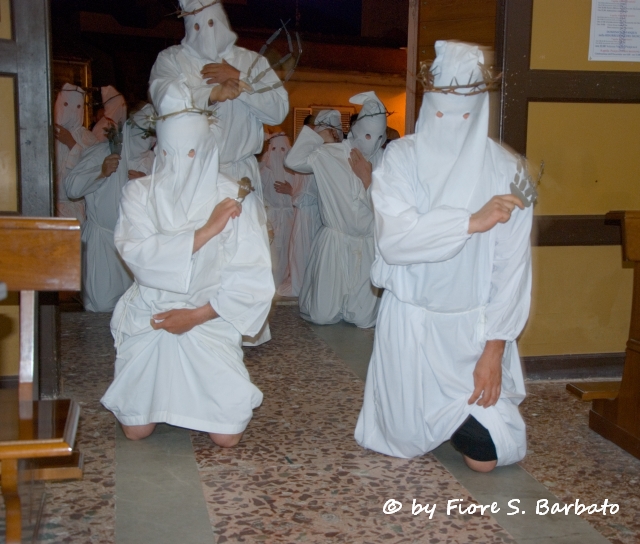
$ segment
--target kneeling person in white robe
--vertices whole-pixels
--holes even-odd
[[[111,322],[117,353],[114,380],[101,402],[115,414],[129,439],[141,439],[152,433],[157,422],[161,422],[209,433],[214,442],[223,447],[232,447],[239,441],[252,415],[252,410],[262,403],[262,393],[251,382],[243,361],[242,334],[257,334],[268,315],[274,290],[263,206],[255,194],[249,194],[241,207],[234,197],[238,196],[238,184],[218,172],[218,153],[206,117],[198,114],[182,114],[157,122],[158,168],[151,176],[134,180],[125,187],[115,238],[117,249],[134,274],[136,281],[118,303]]]
[[[369,275],[374,256],[373,224],[374,216],[369,190],[371,166],[378,163],[382,155],[381,147],[386,133],[386,110],[373,92],[358,94],[351,98],[352,103],[363,104],[359,117],[347,139],[342,141],[342,128],[339,111],[326,109],[317,115],[315,130],[305,126],[285,160],[285,165],[295,171],[315,175],[318,191],[321,226],[313,241],[310,259],[298,298],[302,318],[317,324],[332,324],[343,320],[364,328],[374,327],[379,303],[379,292],[371,283]],[[359,164],[368,165],[368,177],[360,174]]]
[[[376,257],[371,274],[374,284],[385,289],[378,318],[373,352],[366,382],[364,402],[354,435],[361,446],[392,456],[408,458],[424,454],[450,439],[472,469],[484,472],[522,459],[526,451],[525,426],[517,407],[526,395],[516,342],[529,314],[531,286],[530,236],[533,192],[528,176],[516,157],[488,138],[489,98],[487,92],[462,93],[485,90],[481,66],[484,57],[477,47],[451,42],[436,42],[437,57],[432,68],[434,92],[425,92],[416,134],[389,144],[382,164],[374,173],[372,192],[376,218]],[[477,86],[451,91],[456,82],[477,82]]]

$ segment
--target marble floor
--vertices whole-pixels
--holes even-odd
[[[62,313],[64,394],[79,401],[83,409],[77,443],[85,455],[85,480],[48,484],[44,518],[38,542],[59,543],[296,543],[543,543],[635,543],[640,541],[640,462],[587,428],[588,403],[582,403],[564,391],[564,383],[530,382],[522,411],[528,425],[529,450],[524,462],[483,475],[470,472],[447,444],[420,458],[407,460],[386,457],[360,448],[351,437],[361,402],[373,333],[342,324],[328,327],[311,327],[299,318],[294,305],[277,306],[271,318],[272,342],[246,351],[246,366],[265,397],[239,446],[230,451],[215,447],[204,434],[162,425],[150,439],[134,443],[124,439],[111,414],[98,404],[113,372],[113,352],[108,315],[70,312]],[[618,503],[618,514],[535,515],[535,502],[544,499],[552,502]],[[497,501],[500,513],[447,512],[447,500],[462,499],[463,508]],[[385,515],[382,508],[391,498],[404,506],[397,513]],[[412,512],[413,503],[437,505],[433,514]],[[520,499],[518,515],[506,505],[510,499]]]

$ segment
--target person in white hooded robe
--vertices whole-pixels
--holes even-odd
[[[158,164],[151,176],[134,180],[125,187],[115,237],[118,250],[135,275],[136,281],[118,303],[111,322],[117,353],[114,380],[101,402],[115,414],[128,438],[140,439],[152,434],[156,423],[161,422],[209,433],[214,443],[226,448],[236,445],[252,416],[252,410],[262,403],[262,393],[251,382],[243,361],[242,334],[256,334],[267,317],[274,291],[263,206],[255,194],[249,194],[240,207],[238,183],[218,173],[218,153],[205,116],[191,113],[168,117],[157,122]]]
[[[220,1],[196,0],[180,0],[186,35],[180,45],[173,46],[160,53],[151,71],[149,93],[157,109],[162,102],[173,111],[195,108],[203,110],[215,110],[216,122],[211,126],[219,151],[221,172],[236,180],[248,177],[260,198],[262,192],[256,155],[262,151],[264,140],[263,124],[279,125],[289,112],[288,95],[280,80],[265,58],[254,52],[235,45],[237,37],[230,28],[226,14]],[[258,82],[251,84],[252,78],[265,70],[265,75]]]
[[[273,238],[271,242],[271,252],[274,280],[277,289],[287,279],[289,248],[294,219],[294,210],[291,195],[277,191],[277,187],[285,184],[291,187],[299,185],[296,179],[298,175],[285,169],[284,164],[284,157],[291,147],[287,137],[284,133],[278,133],[270,136],[266,143],[267,148],[260,162],[260,175],[262,184],[263,198],[268,220],[273,232]]]
[[[382,164],[375,170],[372,193],[376,219],[376,259],[371,272],[374,284],[384,289],[362,407],[355,431],[356,440],[361,446],[392,456],[408,458],[427,453],[449,439],[471,468],[482,472],[523,459],[526,451],[525,426],[517,407],[526,395],[516,342],[529,314],[531,283],[530,231],[532,222],[532,187],[527,173],[514,155],[488,138],[489,100],[482,69],[483,53],[475,46],[452,42],[436,42],[436,58],[431,69],[434,92],[425,92],[416,133],[388,145]]]
[[[109,142],[99,143],[86,151],[80,161],[65,179],[64,185],[67,196],[72,199],[85,198],[87,218],[82,227],[82,271],[82,300],[86,310],[96,312],[109,312],[113,310],[118,300],[134,280],[117,252],[113,238],[118,215],[118,209],[123,187],[129,180],[150,173],[155,155],[151,149],[156,139],[145,132],[155,111],[149,103],[124,124],[122,155],[111,154]]]
[[[56,216],[60,217],[75,218],[82,224],[85,219],[85,207],[83,199],[73,201],[69,200],[64,189],[64,181],[69,172],[76,166],[85,150],[99,142],[92,132],[83,126],[83,121],[85,110],[85,90],[69,83],[65,83],[56,98],[54,109],[55,126],[56,192]]]
[[[96,122],[92,130],[93,133],[99,142],[106,142],[107,138],[106,131],[111,127],[116,127],[123,126],[127,118],[127,108],[125,98],[112,86],[106,86],[101,88],[102,106],[104,110],[104,114],[102,118]]]
[[[319,208],[322,225],[315,237],[299,297],[300,312],[303,318],[317,324],[332,324],[343,320],[364,328],[374,327],[379,301],[378,289],[372,285],[369,275],[374,256],[373,223],[373,209],[369,192],[371,170],[381,159],[381,149],[386,131],[386,110],[373,91],[352,96],[351,102],[363,106],[346,140],[342,141],[342,128],[339,111],[326,110],[317,114],[315,131],[304,126],[284,164],[297,172],[314,174],[317,183],[319,198]]]

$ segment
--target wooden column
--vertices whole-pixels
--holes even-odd
[[[419,22],[419,0],[409,0],[409,7],[408,39],[407,52],[407,72],[406,95],[405,135],[414,133],[417,116],[416,107],[416,103],[418,60],[418,44]]]

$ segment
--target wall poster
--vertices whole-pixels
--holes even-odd
[[[589,61],[615,61],[640,62],[640,0],[592,0],[592,7],[589,52]]]

